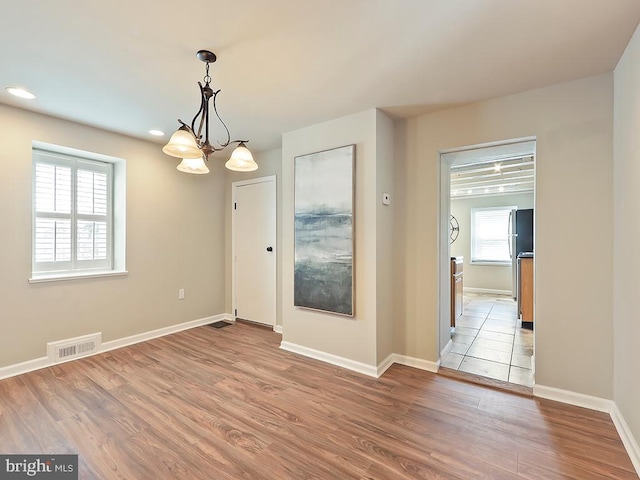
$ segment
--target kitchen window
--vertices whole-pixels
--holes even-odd
[[[32,240],[32,277],[30,281],[37,281],[123,273],[123,215],[114,216],[114,194],[120,197],[123,191],[122,185],[115,189],[116,173],[123,173],[123,168],[118,168],[117,159],[108,160],[92,158],[100,155],[74,151],[82,156],[33,147],[33,211]],[[117,204],[124,205],[123,199],[119,198]],[[71,151],[59,146],[60,150]]]
[[[475,208],[471,209],[471,264],[501,265],[510,266],[511,262],[509,229],[510,213],[514,207]]]

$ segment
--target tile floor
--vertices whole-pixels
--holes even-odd
[[[526,386],[533,386],[532,362],[533,348],[533,331],[521,327],[521,322],[517,320],[517,303],[509,296],[503,296],[483,294],[465,294],[463,313],[452,330],[453,347],[442,359],[441,366],[457,370]]]

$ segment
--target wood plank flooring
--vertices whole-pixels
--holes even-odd
[[[395,364],[378,380],[279,350],[280,335],[251,325],[238,324],[222,329],[201,327],[110,352],[0,381],[0,453],[79,453],[81,479],[331,479],[488,479],[638,479],[608,414],[508,393]]]

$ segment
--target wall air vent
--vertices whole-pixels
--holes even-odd
[[[58,363],[82,357],[97,352],[101,346],[102,340],[102,335],[101,332],[93,334],[47,343],[47,355],[53,362]]]

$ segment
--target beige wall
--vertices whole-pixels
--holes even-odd
[[[405,121],[401,120],[396,121],[395,143],[396,165],[394,184],[396,195],[395,205],[398,212],[396,217],[395,254],[395,282],[396,288],[394,292],[398,322],[396,329],[395,347],[396,353],[430,361],[437,361],[438,335],[438,224],[439,203],[438,196],[439,173],[440,169],[438,161],[427,158],[418,159],[417,155],[428,156],[421,152],[418,145],[420,137],[418,118]]]
[[[376,227],[376,311],[376,339],[377,345],[376,352],[377,358],[375,363],[379,364],[394,352],[394,325],[397,320],[393,309],[394,301],[393,297],[394,287],[393,275],[394,235],[395,200],[394,183],[394,128],[392,120],[379,110],[376,113]],[[390,205],[383,205],[382,200],[383,193],[390,193],[392,201]]]
[[[233,307],[232,288],[232,183],[234,182],[275,175],[276,179],[276,201],[277,205],[276,232],[276,253],[277,257],[276,266],[276,325],[282,325],[282,316],[281,297],[282,293],[281,256],[280,250],[282,229],[281,220],[281,212],[282,198],[281,193],[282,149],[276,149],[264,152],[252,152],[255,160],[259,167],[255,172],[240,172],[226,171],[225,214],[226,249],[225,258],[225,311],[231,314]]]
[[[464,267],[463,282],[465,288],[474,288],[505,291],[512,292],[512,266],[474,265],[470,263],[471,257],[470,251],[471,239],[471,208],[479,208],[508,206],[516,207],[523,209],[534,208],[534,194],[530,193],[518,194],[451,199],[450,212],[457,220],[460,227],[459,236],[450,248],[451,256],[464,256]]]
[[[224,181],[223,166],[211,164],[212,174],[207,176],[184,175],[175,169],[178,161],[163,154],[159,145],[17,109],[0,105],[0,123],[3,129],[3,147],[0,153],[0,162],[4,167],[0,176],[0,214],[3,219],[3,243],[0,252],[0,290],[2,294],[0,305],[0,367],[46,356],[46,342],[102,331],[104,342],[221,313],[224,309]],[[31,183],[32,165],[31,148],[34,140],[127,159],[127,276],[29,284],[31,265]],[[186,299],[178,300],[179,288],[185,288]]]
[[[406,320],[409,310],[415,316],[415,310],[411,309],[412,305],[408,305],[408,298],[416,299],[414,284],[407,274],[407,264],[410,260],[405,253],[404,248],[409,245],[407,217],[407,209],[409,204],[406,193],[406,187],[408,183],[407,160],[408,143],[407,120],[397,119],[394,122],[394,176],[392,204],[394,209],[393,252],[392,256],[393,266],[392,272],[393,276],[393,311],[395,316],[394,329],[394,353],[404,353],[409,351],[408,344],[409,338],[406,333],[407,324]],[[416,351],[415,345],[411,345],[411,351]]]
[[[614,335],[614,392],[616,402],[635,438],[640,440],[640,384],[638,370],[640,366],[640,325],[638,319],[638,292],[640,288],[640,257],[638,250],[640,242],[640,28],[635,33],[615,71],[614,78],[614,187],[614,287],[613,325]]]
[[[282,307],[283,341],[328,353],[369,365],[376,365],[376,267],[377,263],[376,236],[377,195],[376,172],[376,110],[372,109],[284,134],[282,142],[282,243],[280,247],[282,267]],[[354,280],[355,286],[354,309],[355,314],[353,318],[314,311],[294,307],[293,293],[294,263],[294,157],[354,143],[356,144],[354,217],[355,221]]]
[[[405,163],[406,172],[403,184],[395,188],[405,188],[406,232],[405,245],[398,246],[404,253],[404,292],[396,291],[396,295],[404,296],[406,324],[402,329],[405,338],[398,340],[399,353],[434,361],[438,358],[438,265],[439,151],[496,141],[535,136],[537,140],[536,171],[536,331],[536,383],[605,398],[613,397],[612,275],[612,174],[613,76],[606,74],[581,80],[487,101],[411,119],[401,134],[406,142]]]

